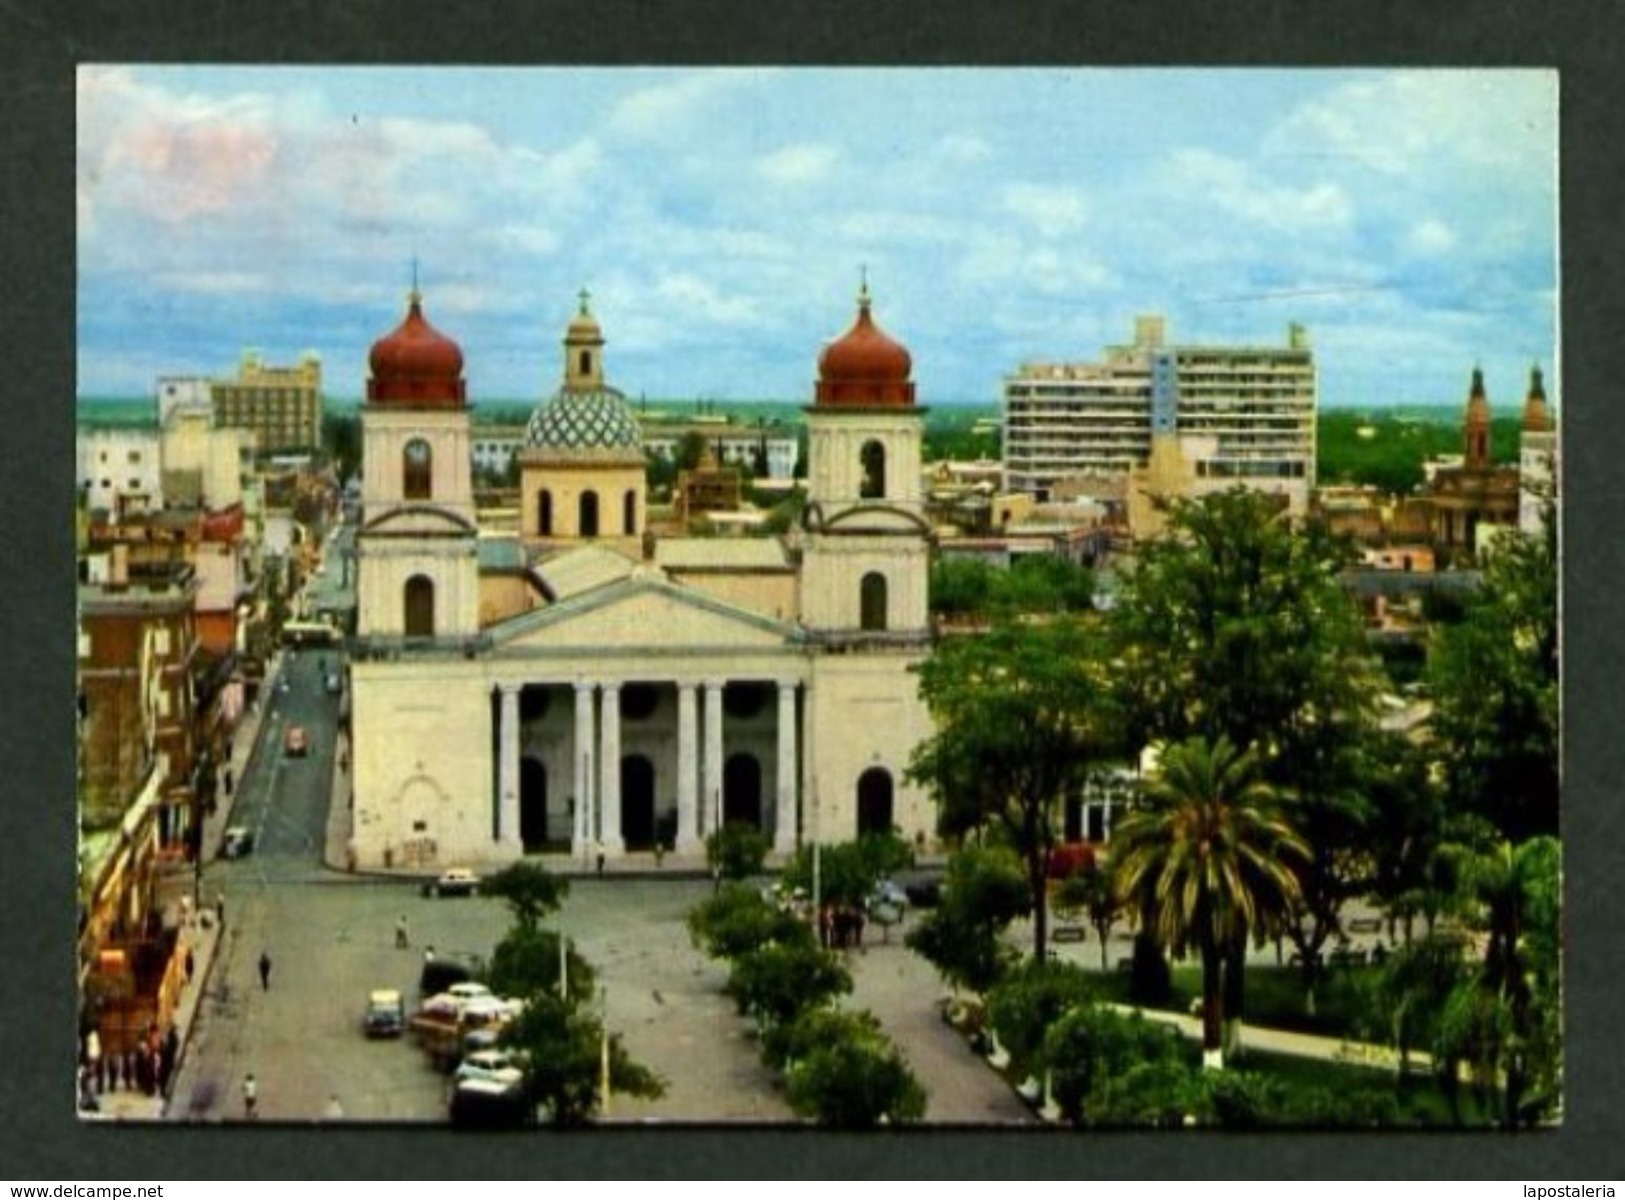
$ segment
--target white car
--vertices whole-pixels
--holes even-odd
[[[501,1048],[491,1048],[476,1051],[466,1056],[457,1069],[454,1078],[459,1084],[467,1080],[478,1079],[506,1085],[516,1084],[522,1080],[523,1072],[510,1052]]]

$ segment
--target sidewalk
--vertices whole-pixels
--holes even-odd
[[[224,930],[217,919],[215,897],[206,893],[200,898],[202,906],[180,930],[178,944],[181,955],[190,950],[193,956],[193,977],[182,988],[171,1020],[179,1039],[179,1052],[170,1077],[172,1091],[184,1068],[196,1013],[208,986]],[[258,702],[246,711],[233,735],[229,762],[234,794],[221,798],[214,813],[203,817],[202,853],[205,864],[216,859],[239,786],[247,766],[258,749],[264,710],[263,703]],[[147,1121],[163,1120],[170,1101],[161,1094],[148,1095],[133,1088],[102,1092],[98,1096],[99,1112],[81,1115],[89,1119]],[[280,655],[267,668],[267,689],[280,670]]]

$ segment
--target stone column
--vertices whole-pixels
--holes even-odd
[[[496,841],[512,848],[517,853],[522,853],[519,822],[520,803],[519,786],[520,724],[519,711],[520,684],[500,684],[499,745],[499,787]]]
[[[593,837],[593,786],[594,730],[593,709],[594,685],[579,681],[575,684],[574,791],[575,809],[572,842],[572,855],[585,859],[589,853]]]
[[[777,761],[777,788],[773,847],[776,853],[789,854],[795,850],[797,833],[796,785],[797,773],[796,748],[796,685],[794,681],[780,680],[778,684]]]
[[[600,781],[600,825],[597,835],[607,856],[620,856],[624,851],[621,827],[620,762],[620,683],[607,683],[602,686]]]
[[[701,830],[705,835],[714,832],[721,824],[721,800],[723,773],[723,720],[722,697],[723,683],[719,681],[707,681],[705,685],[704,755],[703,770],[704,785],[700,800],[702,813]]]
[[[698,769],[698,740],[696,684],[678,683],[678,719],[677,792],[678,824],[675,851],[680,854],[697,854],[701,847],[698,819],[697,773]]]

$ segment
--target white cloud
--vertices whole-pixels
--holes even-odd
[[[804,184],[818,181],[827,175],[839,156],[834,147],[823,143],[800,143],[784,147],[757,159],[755,165],[756,173],[775,184]]]
[[[764,76],[764,71],[711,70],[685,75],[676,79],[651,85],[631,93],[620,100],[609,116],[607,127],[611,132],[636,138],[654,138],[670,136],[692,121],[702,116],[719,97]]]
[[[1424,256],[1432,256],[1445,253],[1455,247],[1458,238],[1448,225],[1436,219],[1427,219],[1413,226],[1407,235],[1405,244],[1412,253]]]
[[[1074,188],[1023,183],[1009,184],[1002,191],[1001,202],[1004,209],[1031,224],[1046,236],[1056,236],[1079,228],[1084,222],[1088,207],[1081,192]]]
[[[151,281],[158,287],[199,294],[220,296],[235,295],[266,294],[273,290],[274,282],[263,274],[237,271],[203,272],[172,271],[158,273]]]
[[[1275,230],[1301,233],[1343,229],[1352,223],[1354,212],[1352,201],[1342,187],[1332,182],[1315,182],[1300,187],[1267,182],[1252,164],[1203,149],[1187,148],[1174,152],[1169,165],[1173,185],[1181,189],[1186,201],[1206,202],[1247,222]]]

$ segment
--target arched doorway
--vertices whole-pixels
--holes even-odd
[[[651,760],[642,755],[629,755],[622,758],[620,766],[621,812],[621,836],[628,850],[647,850],[653,847],[656,829],[655,814],[655,769]]]
[[[723,781],[723,824],[740,823],[761,830],[762,824],[761,767],[756,758],[748,753],[738,753],[728,758],[724,764]]]
[[[859,778],[857,785],[857,836],[869,834],[890,834],[893,830],[893,782],[890,773],[883,768],[875,767],[864,772]]]
[[[547,820],[547,774],[545,764],[537,758],[526,756],[520,759],[520,775],[519,832],[523,850],[527,853],[541,851],[548,837]]]

